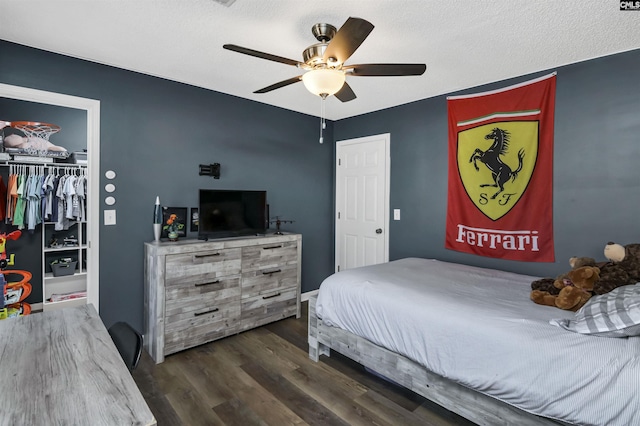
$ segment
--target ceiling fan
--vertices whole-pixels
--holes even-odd
[[[306,71],[304,74],[284,80],[258,90],[253,93],[265,93],[302,81],[308,90],[324,99],[329,96],[334,95],[342,102],[349,102],[357,97],[346,81],[346,76],[415,76],[422,75],[426,69],[426,64],[407,64],[385,63],[350,65],[344,64],[371,32],[374,27],[370,22],[359,18],[350,17],[338,31],[333,25],[320,23],[312,26],[312,33],[319,42],[306,48],[303,52],[303,62],[282,57],[231,44],[225,44],[222,48],[240,53],[293,66]]]

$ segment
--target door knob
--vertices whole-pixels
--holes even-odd
[[[382,233],[382,229],[380,228],[376,229],[376,234],[380,234]]]

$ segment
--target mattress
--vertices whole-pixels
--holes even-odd
[[[321,284],[316,305],[317,316],[327,325],[341,328],[415,361],[437,374],[531,413],[566,422],[584,425],[640,425],[640,337],[608,338],[576,334],[550,324],[551,319],[572,318],[573,312],[535,304],[529,300],[530,285],[537,277],[428,259],[408,258],[387,263],[342,271],[329,277]]]

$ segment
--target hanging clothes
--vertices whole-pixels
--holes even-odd
[[[26,210],[26,219],[27,229],[32,232],[33,232],[38,224],[42,223],[41,206],[41,188],[44,177],[44,166],[31,166],[26,189],[26,197],[27,201]]]
[[[3,194],[2,189],[3,183],[0,179],[0,197],[4,206],[1,213],[6,223],[10,223],[22,230],[26,229],[33,232],[37,225],[45,221],[55,223],[55,230],[67,230],[73,223],[86,220],[86,170],[82,168],[66,166],[16,165],[10,165],[8,184]]]
[[[20,230],[24,229],[24,214],[26,202],[26,198],[24,197],[25,191],[25,186],[26,176],[19,174],[17,177],[17,197],[16,202],[15,209],[12,216],[13,220],[12,225],[17,226]]]
[[[42,189],[42,215],[43,221],[52,221],[53,209],[52,210],[55,186],[56,177],[53,173],[49,173],[45,175],[41,189]]]
[[[17,179],[18,175],[16,166],[10,164],[10,170],[8,179],[7,192],[5,219],[5,223],[12,223],[13,219],[13,215],[15,210],[17,198]]]

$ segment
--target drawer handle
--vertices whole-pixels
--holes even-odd
[[[279,291],[278,293],[273,295],[267,296],[263,296],[263,298],[264,300],[280,296],[281,294]]]
[[[207,311],[198,313],[194,313],[194,316],[198,316],[205,315],[211,313],[217,312],[219,310],[218,308],[214,308],[214,309]]]
[[[220,283],[220,280],[216,280],[211,282],[199,283],[195,284],[196,287],[202,286],[215,284]]]
[[[208,254],[197,254],[193,256],[196,258],[202,258],[215,256],[219,256],[221,254],[218,252],[214,253]]]
[[[261,273],[264,275],[272,275],[272,274],[281,272],[281,269],[278,269],[276,270],[264,272]]]
[[[281,245],[277,245],[273,246],[263,247],[264,250],[267,250],[280,248],[283,246]]]

